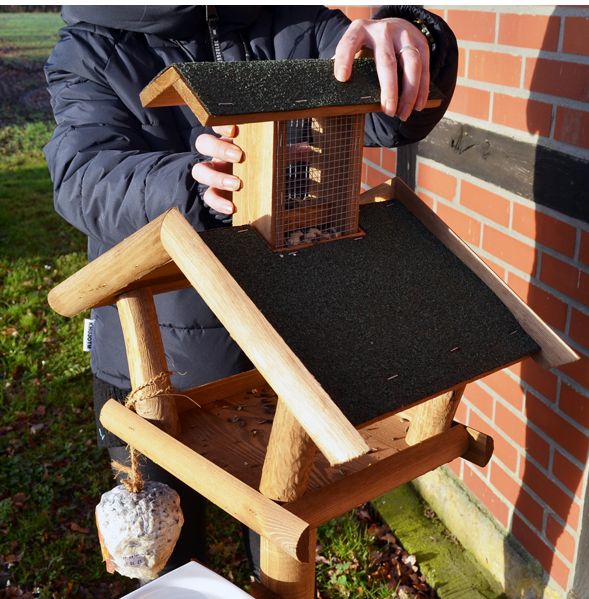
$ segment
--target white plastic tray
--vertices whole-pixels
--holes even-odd
[[[195,562],[190,562],[166,574],[131,593],[126,595],[121,599],[246,599],[252,597],[214,572]]]

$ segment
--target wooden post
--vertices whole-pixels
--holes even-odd
[[[308,562],[301,562],[289,556],[264,537],[261,537],[261,553],[260,558],[261,580],[263,585],[282,599],[311,599],[315,597],[315,563],[316,529],[309,529],[309,552],[310,558]]]
[[[179,422],[174,398],[157,390],[171,390],[171,386],[153,296],[149,289],[141,288],[123,295],[116,301],[125,343],[132,389],[137,390],[136,397],[135,411],[171,435],[176,436],[179,432]]]
[[[279,399],[273,423],[261,477],[260,490],[267,497],[282,502],[293,501],[301,497],[306,490],[315,455],[316,447],[310,438],[292,414],[284,402]],[[260,559],[261,579],[265,587],[280,597],[287,599],[310,599],[314,598],[315,580],[315,561],[316,528],[311,528],[309,538],[309,562],[302,562],[294,559],[262,536],[260,544],[261,552]]]
[[[271,431],[261,477],[260,490],[265,496],[280,502],[290,502],[300,497],[306,489],[313,464],[316,446],[298,422],[292,415],[287,406],[279,398]]]
[[[414,445],[428,438],[447,430],[451,425],[463,393],[465,387],[460,387],[424,402],[411,409],[411,413],[412,419],[406,437],[407,444]]]

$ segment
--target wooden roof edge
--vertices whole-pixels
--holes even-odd
[[[170,214],[162,226],[161,237],[163,246],[193,286],[276,393],[285,403],[293,415],[332,465],[344,463],[368,453],[369,448],[361,435],[348,420],[317,381],[288,346],[201,238],[179,212]]]
[[[546,369],[556,367],[579,360],[580,356],[515,293],[462,239],[405,184],[402,179],[396,177],[360,195],[360,203],[363,204],[394,199],[400,202],[415,216],[455,255],[492,290],[514,316],[522,328],[540,346],[540,351],[531,357]]]
[[[49,292],[48,301],[52,309],[64,316],[71,317],[91,308],[104,304],[106,300],[134,283],[151,272],[169,262],[170,258],[162,245],[160,238],[161,227],[170,211],[167,211],[63,281]]]

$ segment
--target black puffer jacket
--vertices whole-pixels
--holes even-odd
[[[174,62],[213,60],[210,39],[203,6],[65,6],[62,15],[67,24],[45,67],[57,128],[45,151],[54,185],[56,211],[89,237],[89,258],[96,257],[174,205],[179,208],[197,230],[220,225],[201,201],[199,189],[189,174],[193,163],[204,158],[193,149],[195,140],[204,130],[186,107],[144,110],[139,101],[139,92],[161,69]],[[256,59],[332,58],[338,41],[350,22],[341,12],[313,6],[238,7],[219,6],[219,41],[224,60]],[[242,371],[249,363],[201,299],[191,289],[159,295],[156,302],[169,369],[174,372],[173,383],[182,389]],[[441,118],[454,90],[458,52],[453,34],[442,20],[416,6],[383,7],[379,15],[424,19],[437,41],[431,68],[433,81],[448,98],[441,108],[415,113],[404,123],[380,114],[369,115],[366,128],[366,144],[392,147],[424,138]],[[92,370],[104,381],[124,388],[129,385],[122,335],[115,306],[94,310],[96,338],[92,354]]]

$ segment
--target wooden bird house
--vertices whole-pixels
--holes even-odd
[[[343,85],[333,77],[333,62],[325,60],[259,61],[244,63],[190,63],[171,66],[159,75],[142,93],[142,102],[147,108],[186,102],[204,125],[240,123],[235,143],[244,151],[243,162],[234,166],[234,174],[243,181],[242,188],[232,195],[237,209],[233,219],[233,225],[253,224],[274,250],[285,250],[360,234],[358,216],[365,113],[380,109],[380,90],[373,59],[357,59],[350,82]],[[429,105],[439,105],[441,98],[431,97]]]
[[[261,67],[253,63],[174,66],[160,74],[141,95],[148,106],[189,105],[203,124],[238,123],[238,143],[246,152],[242,168],[243,189],[236,194],[238,225],[197,233],[176,208],[170,210],[60,284],[49,295],[54,310],[69,317],[96,306],[116,304],[124,333],[132,387],[141,390],[134,413],[111,399],[99,415],[104,426],[261,535],[262,584],[280,597],[304,599],[314,597],[315,529],[327,520],[460,456],[484,467],[492,454],[492,439],[453,420],[466,384],[529,356],[548,368],[572,361],[579,357],[460,240],[403,182],[397,179],[358,195],[361,119],[353,115],[379,107],[376,73],[341,85],[331,78],[331,63],[315,65],[325,79],[322,100],[299,94],[288,77],[300,67],[300,62],[269,63]],[[255,370],[173,395],[153,295],[189,286],[196,290],[254,364]],[[321,232],[339,227],[336,243],[314,243],[300,252],[272,252],[287,246],[292,231],[316,228]],[[338,131],[357,140],[341,149],[347,168],[338,167]],[[246,91],[242,100],[224,93],[230,87],[217,70]],[[343,206],[351,207],[349,221],[338,219]],[[322,163],[334,154],[336,167]],[[300,125],[280,125],[296,117]],[[295,173],[285,166],[294,157]]]

